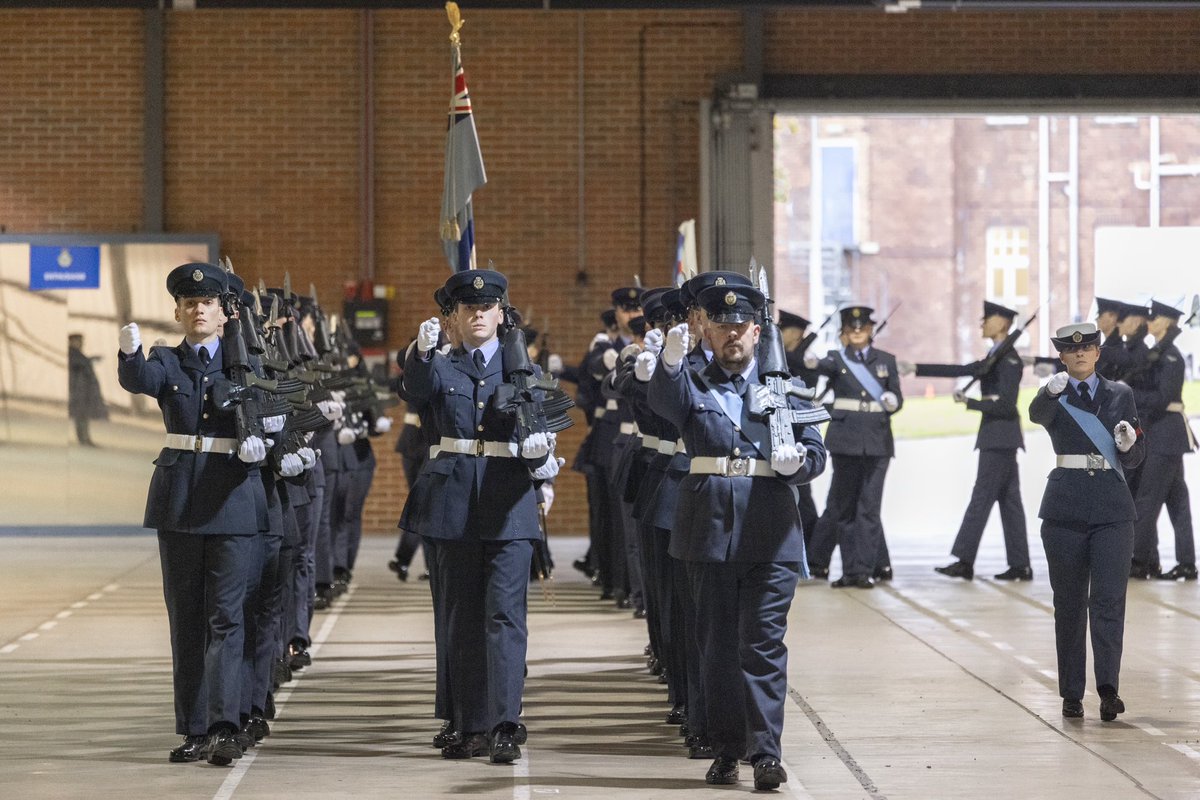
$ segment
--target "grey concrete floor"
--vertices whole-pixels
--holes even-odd
[[[173,746],[168,639],[155,540],[152,535],[66,535],[87,504],[53,520],[55,535],[22,535],[19,525],[36,523],[45,488],[18,495],[7,485],[0,507],[17,514],[0,533],[0,798],[202,798],[479,797],[672,798],[753,790],[746,767],[740,787],[706,788],[703,762],[687,761],[666,716],[665,692],[644,667],[645,625],[604,602],[569,564],[586,546],[580,537],[556,537],[552,544],[558,564],[553,603],[532,587],[526,710],[530,741],[515,766],[443,761],[427,743],[439,725],[432,718],[432,624],[426,583],[398,583],[385,565],[394,541],[391,534],[366,537],[352,592],[314,620],[315,664],[283,689],[273,736],[233,768],[167,764],[166,753]],[[1005,567],[997,519],[988,526],[973,582],[952,581],[931,572],[947,555],[975,474],[969,438],[901,442],[888,478],[883,513],[897,574],[894,584],[871,591],[832,591],[823,583],[798,590],[787,639],[790,653],[784,757],[792,779],[779,795],[804,798],[1199,798],[1200,789],[1200,607],[1197,583],[1131,585],[1121,692],[1130,710],[1115,725],[1099,722],[1095,695],[1085,697],[1086,719],[1064,721],[1056,691],[1051,601],[1035,514],[1051,456],[1045,436],[1034,434],[1020,462],[1036,581],[1006,586],[987,577]],[[131,432],[113,430],[103,450],[69,456],[95,461],[93,491],[106,496],[98,524],[137,526],[149,467]],[[0,473],[18,474],[28,459],[56,459],[43,443],[0,448]],[[1173,564],[1170,528],[1163,520],[1162,561]],[[1194,495],[1200,491],[1200,472],[1187,460]],[[813,487],[821,504],[828,476]]]

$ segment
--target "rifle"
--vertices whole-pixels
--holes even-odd
[[[237,438],[241,443],[254,435],[266,442],[266,435],[263,429],[261,417],[268,414],[262,408],[256,390],[273,391],[278,387],[275,381],[264,379],[255,374],[243,334],[240,293],[231,291],[227,280],[219,298],[226,320],[223,326],[222,346],[225,351],[225,371],[231,386],[218,397],[214,398],[222,408],[234,407]],[[232,273],[232,264],[227,261],[223,264],[227,272]]]
[[[840,311],[841,304],[839,302],[835,308],[823,321],[816,329],[806,334],[798,346],[799,353],[802,357],[815,341],[818,337],[820,331],[824,329]]]
[[[505,383],[497,388],[493,400],[494,406],[497,410],[515,417],[518,437],[521,442],[534,433],[556,433],[569,427],[574,423],[566,413],[575,403],[559,387],[558,380],[546,375],[536,378],[528,354],[524,333],[505,308],[504,331],[501,341]],[[544,396],[538,397],[536,390],[541,390]]]
[[[810,401],[815,398],[815,387],[804,387],[790,376],[780,330],[770,315],[765,314],[756,353],[760,381],[769,389],[766,393],[753,392],[749,393],[749,413],[759,419],[768,419],[771,435],[771,453],[775,453],[785,446],[796,446],[793,425],[815,424],[831,419],[825,407],[814,406],[804,409],[791,409],[788,397],[793,396]],[[770,298],[765,271],[760,268],[758,278],[759,289],[766,298]]]
[[[1011,331],[987,358],[968,383],[959,390],[964,393],[983,377],[990,373],[1000,361],[1012,352],[1018,339],[1022,336],[1031,323],[1036,319],[1042,307],[1039,307],[1018,329]]]
[[[875,329],[872,336],[872,341],[885,330],[891,318],[902,304],[902,302],[898,302],[886,316],[881,323],[878,324]]]
[[[1153,347],[1149,348],[1145,359],[1134,365],[1127,374],[1122,376],[1122,380],[1127,383],[1140,377],[1154,367],[1165,352],[1179,336],[1185,326],[1194,326],[1200,315],[1200,295],[1194,295],[1190,315],[1182,324],[1172,325],[1166,332],[1161,339],[1156,341]]]

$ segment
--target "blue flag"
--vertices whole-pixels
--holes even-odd
[[[440,225],[440,234],[447,259],[453,272],[475,268],[474,229],[472,203],[472,192],[486,184],[486,176],[461,60],[459,45],[452,45],[454,86],[450,107],[446,143],[444,184]]]

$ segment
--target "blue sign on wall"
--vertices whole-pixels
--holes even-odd
[[[100,284],[100,250],[98,246],[86,247],[30,246],[30,290],[85,289],[97,289]]]

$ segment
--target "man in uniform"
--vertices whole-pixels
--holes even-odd
[[[890,459],[895,455],[890,418],[903,404],[895,356],[872,346],[874,330],[873,308],[854,304],[840,310],[842,331],[847,343],[843,350],[833,350],[815,365],[815,370],[826,377],[834,398],[825,444],[832,459],[833,471],[826,507],[829,523],[819,527],[809,559],[826,574],[835,541],[842,547],[843,576],[831,584],[833,587],[873,588],[876,578],[888,579],[891,574],[880,516],[884,482]]]
[[[1169,580],[1196,580],[1197,574],[1188,490],[1183,475],[1183,456],[1196,448],[1196,442],[1184,412],[1182,393],[1185,376],[1185,366],[1182,355],[1172,341],[1179,333],[1178,322],[1183,313],[1169,305],[1153,300],[1148,328],[1156,343],[1147,353],[1145,366],[1130,378],[1137,406],[1142,416],[1147,444],[1146,457],[1141,467],[1135,500],[1137,519],[1130,577],[1143,579],[1158,577]],[[1159,561],[1157,523],[1161,511],[1171,492],[1180,492],[1179,506],[1185,513],[1173,518],[1177,566],[1163,574]]]
[[[767,389],[760,384],[755,351],[761,329],[756,320],[766,307],[764,295],[750,286],[713,285],[698,294],[706,315],[705,333],[713,353],[713,361],[701,371],[686,369],[683,362],[690,345],[687,325],[671,328],[650,378],[647,398],[653,409],[680,431],[692,460],[680,490],[689,500],[678,505],[670,546],[671,555],[686,562],[696,613],[708,738],[715,756],[705,782],[718,785],[737,783],[739,759],[747,756],[753,765],[756,790],[771,790],[788,780],[779,758],[786,692],[786,620],[800,573],[804,550],[801,523],[790,485],[811,481],[824,469],[825,449],[814,425],[794,429],[796,444],[773,447],[768,421],[750,416],[751,393]],[[788,397],[791,408],[800,408],[803,401]]]
[[[974,377],[980,382],[980,399],[967,398],[962,391],[955,391],[954,400],[982,414],[975,446],[979,453],[977,477],[969,503],[951,551],[958,561],[935,571],[948,576],[972,580],[974,573],[974,562],[992,505],[999,504],[1009,569],[994,576],[998,580],[1032,580],[1032,575],[1017,461],[1017,449],[1024,449],[1017,400],[1024,364],[1008,342],[1009,332],[1017,311],[984,300],[981,335],[993,343],[985,359],[965,365],[916,364],[916,376],[941,377]]]
[[[805,365],[805,355],[807,348],[804,344],[807,330],[811,325],[810,321],[799,315],[780,309],[778,325],[782,336],[789,369],[793,377],[800,378],[809,388],[815,388],[819,379],[819,374]],[[810,544],[815,531],[819,517],[812,494],[811,484],[805,483],[796,487],[798,491],[798,506],[803,525],[806,547]]]
[[[1052,341],[1067,370],[1054,375],[1029,404],[1030,420],[1047,428],[1056,456],[1056,467],[1050,474],[1039,513],[1053,597],[1059,684],[1063,717],[1078,718],[1085,714],[1081,702],[1086,685],[1086,639],[1090,622],[1095,677],[1102,721],[1111,721],[1126,709],[1118,693],[1129,563],[1133,548],[1135,505],[1124,477],[1144,459],[1145,439],[1139,434],[1137,410],[1131,388],[1102,377],[1094,371],[1100,354],[1100,333],[1092,323],[1084,323],[1060,327]]]
[[[227,357],[219,333],[225,320],[218,297],[242,289],[241,280],[212,264],[192,263],[175,268],[167,277],[167,290],[176,299],[175,316],[185,336],[177,347],[155,347],[148,358],[142,353],[139,326],[133,322],[121,328],[118,376],[123,389],[157,398],[168,433],[150,484],[144,525],[157,531],[172,647],[176,732],[186,738],[168,757],[174,762],[195,761],[206,755],[209,763],[226,766],[243,753],[234,737],[239,727],[247,566],[255,561],[259,533],[268,530],[267,505],[258,467],[267,454],[264,439],[253,435],[237,440],[234,413],[217,399],[230,387],[223,368]]]
[[[429,463],[429,484],[422,499],[423,534],[439,539],[435,578],[444,594],[450,682],[454,705],[454,727],[462,737],[442,749],[445,758],[467,758],[488,754],[494,763],[508,763],[520,757],[518,723],[523,690],[527,639],[527,591],[534,540],[541,538],[534,479],[553,477],[538,469],[558,462],[551,458],[548,434],[533,432],[521,440],[514,416],[496,408],[491,399],[506,377],[498,333],[508,280],[496,271],[476,270],[454,273],[444,286],[453,305],[463,343],[445,356],[435,353],[441,328],[437,317],[422,323],[416,345],[405,364],[403,388],[414,404],[430,404],[440,435],[438,456]]]

